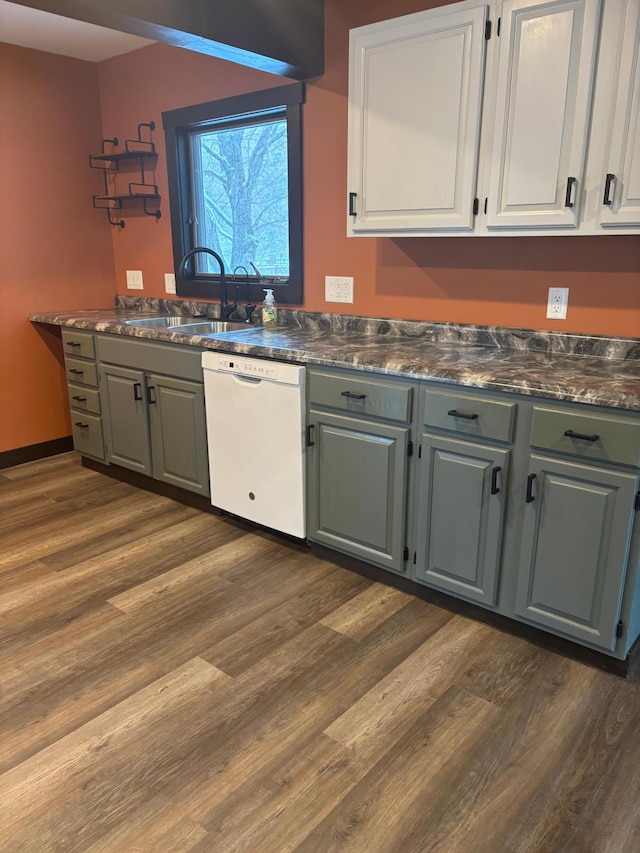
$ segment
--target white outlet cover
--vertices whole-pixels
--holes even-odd
[[[550,287],[548,293],[547,313],[546,314],[547,319],[564,320],[567,316],[567,312],[569,293],[569,288],[557,287]]]
[[[165,292],[169,294],[176,294],[176,287],[175,274],[171,273],[165,273],[164,276],[165,288]]]
[[[330,302],[353,303],[354,278],[345,276],[325,276],[325,301]]]
[[[143,290],[143,274],[141,270],[126,270],[127,289]]]

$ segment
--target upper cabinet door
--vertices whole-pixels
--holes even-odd
[[[621,40],[621,52],[612,51],[616,58],[617,88],[609,108],[612,112],[612,120],[608,126],[600,127],[600,116],[594,114],[593,136],[610,128],[610,138],[602,171],[599,177],[601,190],[598,201],[598,222],[601,227],[640,225],[640,0],[626,0],[625,12],[623,18]],[[622,6],[625,0],[618,0],[618,11]]]
[[[490,230],[504,228],[542,229],[573,228],[578,226],[600,14],[600,0],[552,0],[546,3],[527,0],[505,0],[502,11],[497,78],[496,112],[494,124],[486,225]]]
[[[348,235],[366,234],[413,235],[434,231],[460,233],[473,230],[479,136],[484,74],[486,4],[466,2],[427,11],[353,30],[350,37],[350,107],[349,112]]]

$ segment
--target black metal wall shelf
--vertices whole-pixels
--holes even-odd
[[[148,202],[159,199],[157,185],[147,182],[145,171],[157,158],[155,144],[150,140],[142,140],[142,128],[149,128],[149,136],[155,128],[155,123],[153,121],[146,123],[139,123],[137,130],[137,138],[125,140],[125,151],[105,150],[110,145],[114,150],[120,142],[117,137],[102,140],[100,154],[89,155],[89,164],[91,168],[100,169],[104,176],[104,193],[92,196],[93,208],[107,210],[109,223],[122,229],[126,225],[123,219],[112,219],[112,211],[121,211],[123,202],[142,199],[144,213],[159,219],[162,211],[147,208]],[[129,182],[127,192],[113,191],[115,186],[110,187],[108,173],[120,171],[120,162],[135,160],[139,160],[140,181]]]

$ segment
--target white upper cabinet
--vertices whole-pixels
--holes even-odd
[[[349,166],[348,171],[349,201],[348,228],[350,234],[389,233],[396,236],[437,231],[468,232],[474,228],[473,206],[476,193],[479,136],[484,75],[486,3],[464,2],[352,30],[350,44]]]
[[[348,172],[348,234],[352,236],[506,235],[637,233],[640,227],[640,0],[485,0],[485,4],[468,0],[352,30],[350,47],[349,157]]]
[[[556,0],[552,2],[534,3],[529,0],[505,0],[502,8],[496,95],[496,111],[493,135],[486,224],[489,229],[516,228],[538,229],[551,227],[576,228],[578,224],[589,122],[601,0]]]
[[[640,225],[640,0],[608,0],[603,20],[588,167],[587,224],[595,233],[618,233],[625,228],[629,234]]]

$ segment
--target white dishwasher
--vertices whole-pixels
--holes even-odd
[[[211,495],[212,505],[241,517],[300,538],[305,536],[304,417],[305,403],[305,370],[303,366],[216,352],[202,353]]]

